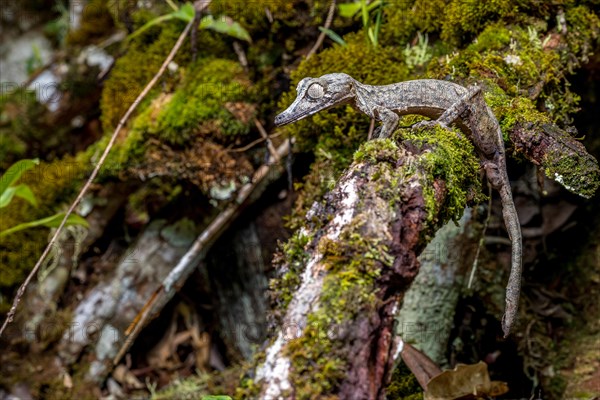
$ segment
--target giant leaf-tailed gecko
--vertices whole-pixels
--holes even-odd
[[[512,245],[512,265],[506,292],[506,307],[502,322],[502,326],[505,337],[509,334],[517,314],[521,282],[522,258],[522,242],[520,225],[514,204],[506,169],[504,143],[498,121],[485,101],[479,88],[467,88],[448,81],[428,79],[407,81],[388,85],[377,86],[362,84],[345,73],[332,73],[316,78],[307,77],[301,80],[297,87],[297,98],[287,109],[275,117],[275,125],[285,125],[305,118],[323,110],[339,105],[350,104],[368,116],[383,123],[375,137],[383,138],[390,137],[398,125],[399,116],[413,114],[423,115],[438,120],[430,122],[446,125],[456,122],[461,129],[473,142],[491,186],[500,193],[504,220]]]

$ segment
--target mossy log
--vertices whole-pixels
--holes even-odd
[[[408,139],[401,147],[388,139],[368,141],[357,151],[353,165],[345,172],[323,203],[315,203],[307,216],[306,225],[291,242],[298,245],[286,248],[290,263],[283,281],[297,282],[296,288],[283,288],[280,294],[292,293],[275,339],[266,350],[263,360],[256,370],[255,381],[246,380],[239,395],[243,398],[260,394],[259,398],[348,398],[381,399],[394,362],[394,317],[405,293],[419,270],[418,255],[442,223],[451,217],[457,218],[464,208],[469,191],[458,191],[452,186],[468,188],[478,181],[477,162],[469,142],[452,131],[434,127],[405,135]],[[303,266],[294,266],[301,243],[307,243],[303,250]],[[455,213],[449,212],[448,207],[460,204]],[[437,168],[442,157],[447,168]],[[294,273],[302,274],[295,280],[289,275]]]

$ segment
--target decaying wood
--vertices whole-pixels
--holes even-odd
[[[55,325],[55,313],[59,310],[58,303],[71,276],[80,277],[74,257],[87,252],[91,245],[103,235],[106,227],[123,204],[127,198],[127,191],[122,183],[118,184],[109,183],[99,192],[98,197],[107,198],[107,202],[103,205],[95,206],[86,217],[90,226],[83,232],[86,237],[78,238],[69,233],[63,242],[57,244],[52,267],[48,271],[44,278],[29,287],[24,298],[24,306],[22,312],[18,314],[15,323],[15,331],[32,334],[12,335],[10,327],[7,331],[7,338],[24,339],[29,342],[34,348],[45,341],[44,335],[50,325]],[[109,197],[107,193],[113,193]]]
[[[585,148],[582,143],[577,140],[567,132],[551,124],[525,123],[517,123],[508,133],[511,140],[516,150],[522,152],[525,157],[536,165],[541,166],[551,178],[555,180],[572,192],[587,198],[592,197],[600,185],[600,169],[597,161]]]
[[[416,168],[422,155],[400,148],[391,159],[354,163],[339,180],[335,188],[328,194],[324,205],[315,205],[309,213],[304,234],[314,238],[306,248],[307,258],[299,286],[293,295],[274,341],[266,350],[264,362],[256,369],[256,382],[260,387],[261,399],[294,398],[295,388],[293,384],[294,365],[288,354],[290,342],[304,338],[309,315],[319,311],[324,281],[332,273],[327,264],[331,261],[321,251],[330,242],[341,243],[347,235],[357,234],[369,243],[375,243],[388,250],[389,258],[377,259],[378,277],[373,286],[364,290],[375,295],[375,301],[371,310],[353,310],[358,314],[341,316],[342,324],[334,329],[333,346],[338,350],[334,356],[342,358],[345,366],[344,375],[334,393],[341,398],[379,399],[384,397],[383,388],[391,372],[394,356],[394,317],[405,291],[417,274],[419,267],[417,256],[426,243],[425,237],[434,233],[437,226],[428,220],[423,187],[426,172]],[[412,172],[396,183],[398,191],[394,197],[403,200],[391,205],[381,187],[391,183],[385,181],[379,163],[389,163],[391,169],[411,168]],[[447,194],[445,182],[436,180],[433,196],[439,203],[443,202]],[[300,336],[290,336],[289,327],[299,327]],[[315,226],[314,220],[325,222],[322,227]]]
[[[125,339],[122,343],[118,352],[114,355],[113,363],[115,366],[132,344],[136,337],[152,316],[157,315],[176,292],[185,282],[193,271],[204,258],[210,247],[232,222],[237,218],[244,207],[257,200],[269,184],[282,175],[283,169],[280,165],[273,163],[274,160],[270,157],[267,163],[259,167],[252,178],[251,182],[242,186],[238,192],[235,200],[229,205],[206,227],[176,264],[164,278],[154,292],[147,295],[145,304],[137,309],[138,314],[130,320],[131,324],[124,332]],[[290,151],[290,139],[286,141],[276,149],[277,157],[281,158]]]
[[[257,224],[253,221],[239,228],[231,235],[223,235],[223,240],[216,244],[206,261],[206,268],[202,270],[202,278],[209,282],[215,296],[215,309],[214,314],[218,319],[219,335],[224,341],[229,360],[250,361],[255,351],[254,347],[261,344],[265,340],[266,334],[267,296],[268,282],[266,271],[269,260],[264,258],[261,253],[261,242],[257,232]]]

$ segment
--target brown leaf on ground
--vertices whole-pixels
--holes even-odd
[[[458,364],[454,370],[447,370],[431,379],[427,385],[427,389],[424,394],[424,400],[442,400],[473,399],[485,398],[489,396],[497,396],[508,392],[508,386],[503,382],[491,381],[489,375],[486,362],[480,361],[479,363],[470,365]]]

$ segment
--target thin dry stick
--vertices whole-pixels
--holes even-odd
[[[271,135],[265,138],[263,137],[259,138],[248,144],[242,147],[237,148],[227,149],[228,152],[244,152],[264,141],[267,140],[275,138],[285,133],[282,130],[281,132],[274,134]]]
[[[269,138],[269,136],[265,129],[258,119],[255,119],[254,121],[257,128],[258,128],[259,132],[263,139],[267,141],[267,147],[271,156],[272,157],[273,157],[275,163],[279,163],[280,160],[277,151],[271,142]]]
[[[325,30],[330,28],[333,18],[336,4],[336,0],[332,0],[328,13],[324,26]],[[307,55],[305,59],[308,59],[315,54],[319,47],[321,46],[325,36],[326,35],[324,31],[322,31],[318,38],[316,42]]]
[[[28,285],[39,269],[43,261],[49,253],[51,248],[53,247],[67,220],[87,192],[100,170],[115,142],[122,128],[133,112],[142,100],[153,87],[162,75],[182,45],[194,22],[190,21],[178,39],[175,45],[165,60],[157,73],[138,96],[122,118],[112,135],[109,142],[96,166],[75,200],[71,205],[65,215],[61,223],[53,235],[46,248],[25,280],[18,290],[10,310],[0,330],[0,338],[8,325],[13,321],[17,307]]]
[[[372,118],[370,122],[370,124],[368,134],[368,139],[367,139],[369,142],[372,138],[372,136],[374,131],[375,123],[375,119]]]

